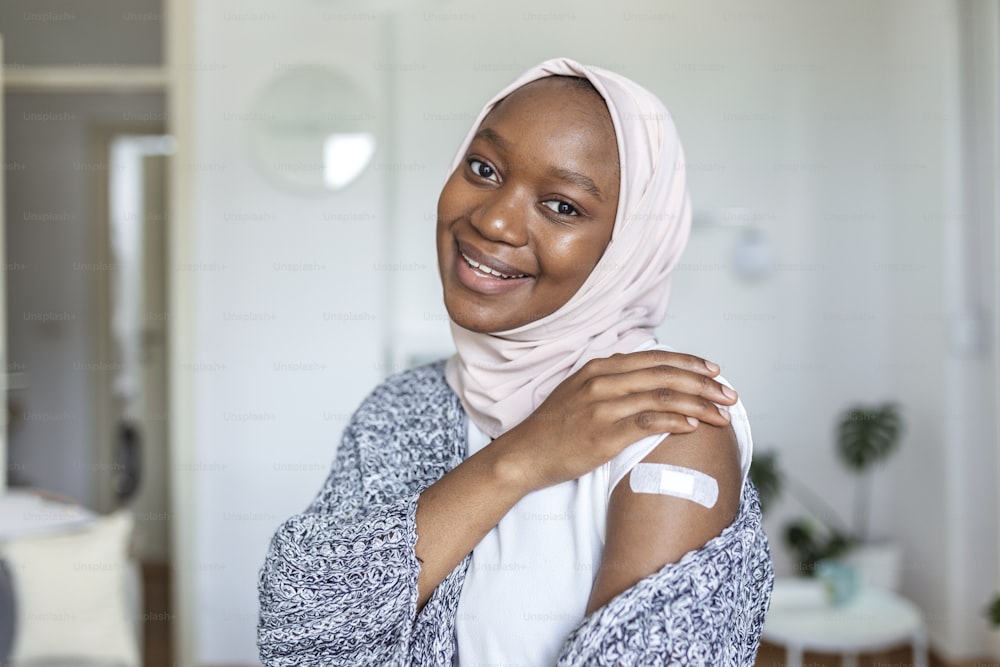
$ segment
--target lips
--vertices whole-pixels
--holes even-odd
[[[517,268],[479,251],[473,247],[458,241],[453,270],[456,280],[467,289],[482,295],[498,295],[519,289],[532,281],[533,277]]]
[[[489,276],[503,280],[513,280],[526,278],[530,275],[495,258],[489,257],[468,245],[458,242],[458,252],[468,265],[479,272]]]
[[[527,277],[526,274],[509,275],[493,269],[486,265],[475,261],[463,253],[461,253],[466,262],[475,269],[487,274],[498,277],[502,279],[507,280]]]

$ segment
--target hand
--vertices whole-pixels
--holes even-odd
[[[693,431],[700,420],[719,427],[729,424],[729,413],[713,404],[732,405],[737,401],[737,393],[713,379],[719,372],[718,367],[690,354],[651,350],[592,360],[560,384],[526,420],[498,438],[493,444],[503,447],[516,463],[518,473],[532,490],[575,479],[606,463],[630,445],[646,436],[668,433],[685,433]]]

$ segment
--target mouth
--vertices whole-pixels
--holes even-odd
[[[492,268],[483,263],[477,262],[464,253],[460,253],[465,262],[474,269],[489,276],[491,276],[505,280],[510,280],[522,278],[526,278],[528,274],[523,274],[509,275]]]
[[[453,271],[457,281],[467,289],[482,295],[500,295],[516,290],[531,282],[533,276],[484,253],[471,246],[458,242]]]
[[[530,275],[519,271],[519,270],[496,259],[486,256],[472,248],[459,243],[458,250],[465,263],[475,271],[491,278],[503,280],[516,280],[530,277]]]

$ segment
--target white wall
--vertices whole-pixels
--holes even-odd
[[[382,376],[380,291],[387,271],[380,269],[384,203],[383,172],[370,169],[359,181],[336,195],[301,196],[272,185],[249,161],[247,135],[254,96],[291,63],[326,64],[350,72],[381,110],[382,94],[379,71],[371,66],[379,60],[379,24],[372,21],[341,26],[325,18],[327,8],[303,3],[291,9],[263,2],[196,5],[192,151],[184,168],[195,171],[191,259],[173,267],[174,271],[188,272],[194,296],[194,346],[191,357],[175,359],[175,371],[189,380],[194,408],[193,441],[180,444],[177,474],[187,476],[195,514],[189,554],[194,580],[193,613],[197,614],[194,658],[198,664],[252,662],[256,659],[257,575],[270,535],[284,518],[305,508],[325,477],[347,414]]]
[[[939,398],[958,381],[945,351],[949,258],[942,244],[959,195],[948,184],[961,160],[952,100],[959,90],[958,7],[951,2],[822,4],[769,0],[734,7],[731,3],[653,3],[508,3],[501,8],[434,2],[400,13],[390,25],[359,7],[339,10],[300,1],[278,7],[264,2],[195,6],[193,144],[196,194],[192,223],[193,281],[195,342],[187,380],[196,417],[182,470],[194,476],[192,553],[198,570],[194,603],[198,616],[194,661],[201,663],[254,662],[255,576],[274,525],[305,504],[321,483],[345,416],[386,371],[384,346],[394,347],[394,358],[450,348],[435,268],[433,230],[436,198],[451,154],[484,101],[525,66],[558,54],[616,69],[660,94],[677,121],[688,157],[693,201],[698,213],[718,221],[730,207],[743,207],[777,247],[779,269],[764,283],[746,284],[729,275],[727,254],[736,232],[724,226],[698,227],[676,280],[671,315],[661,332],[664,341],[720,362],[748,405],[759,449],[778,449],[783,465],[849,515],[853,480],[833,461],[832,428],[837,413],[854,400],[901,400],[909,424],[903,450],[877,478],[873,532],[902,541],[909,560],[903,590],[928,611],[933,641],[951,655],[975,655],[979,638],[959,626],[975,622],[980,605],[965,585],[951,589],[950,571],[971,561],[975,538],[947,526],[996,523],[996,506],[972,506],[958,493],[948,429],[962,414]],[[393,150],[376,155],[374,167],[349,191],[319,199],[292,197],[268,185],[246,163],[245,128],[224,114],[246,112],[253,94],[283,62],[306,60],[339,66],[386,103]],[[788,500],[767,519],[777,566],[789,572],[779,527],[802,509]],[[324,271],[293,274],[271,270],[275,260],[326,263]],[[370,225],[323,222],[329,212],[371,214]],[[275,373],[280,362],[325,363],[321,372]],[[371,313],[371,321],[324,323],[323,312]],[[263,322],[232,321],[230,312],[271,315]],[[995,557],[982,587],[997,588]],[[406,270],[372,270],[383,259]],[[263,217],[260,221],[234,222],[232,213]]]
[[[896,119],[887,136],[900,165],[886,185],[895,215],[888,221],[893,238],[887,278],[890,297],[890,386],[911,414],[906,448],[891,472],[896,494],[890,507],[893,530],[909,546],[903,585],[928,613],[934,644],[947,657],[960,658],[985,645],[986,626],[981,612],[998,589],[997,465],[1000,454],[997,438],[997,343],[996,228],[997,64],[998,23],[995,3],[973,1],[941,6],[937,11],[901,15],[891,37],[891,51],[900,62],[909,57],[918,69],[892,83]]]

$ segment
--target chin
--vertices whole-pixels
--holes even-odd
[[[467,307],[461,306],[452,306],[446,302],[446,309],[452,322],[465,329],[477,333],[488,334],[504,330],[504,327],[496,325],[495,321],[488,317],[478,316],[470,313]]]

